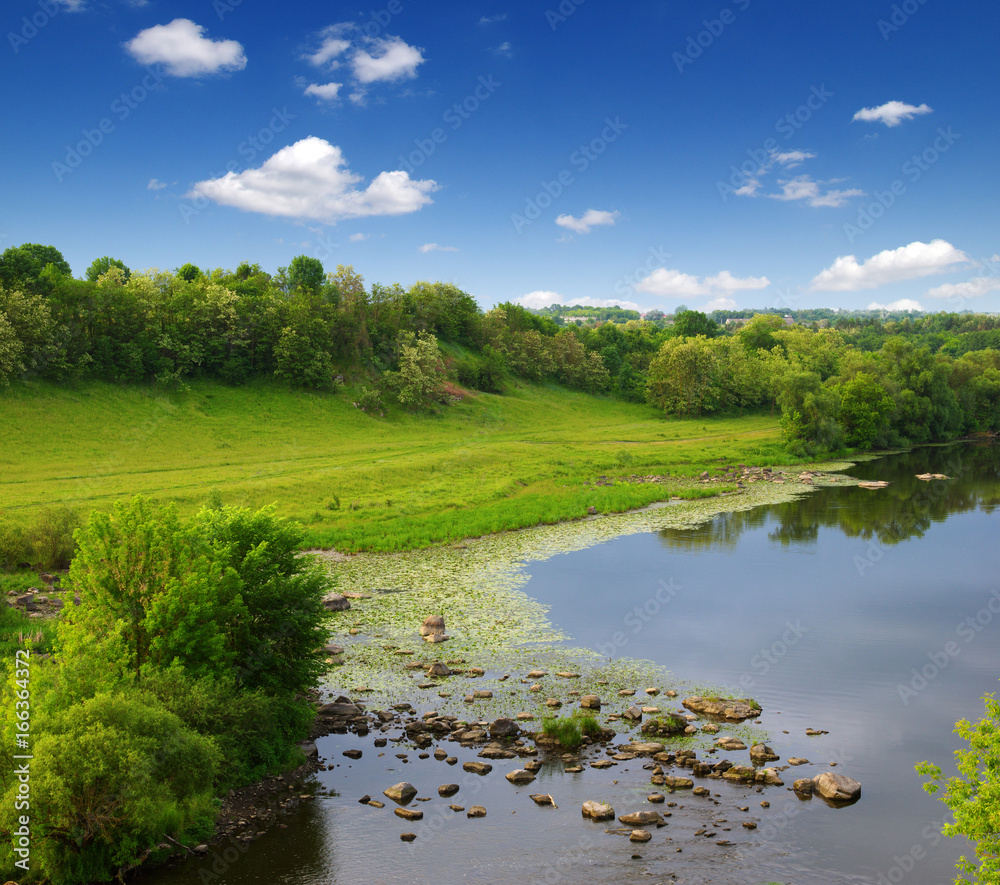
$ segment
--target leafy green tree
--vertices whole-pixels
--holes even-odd
[[[755,351],[769,351],[779,344],[774,335],[774,332],[785,328],[784,320],[779,316],[772,314],[758,314],[752,318],[738,330],[736,337],[748,348]]]
[[[870,448],[881,437],[888,426],[889,420],[894,408],[894,402],[876,378],[867,373],[861,372],[840,386],[841,403],[840,408],[840,421],[844,428],[847,445],[863,448]]]
[[[435,336],[428,333],[419,333],[401,332],[399,340],[399,372],[386,373],[386,380],[402,405],[414,408],[424,407],[443,401],[443,392],[445,372]]]
[[[959,776],[944,778],[940,767],[925,761],[916,766],[916,771],[930,780],[923,786],[928,793],[936,794],[943,784],[945,790],[939,797],[953,814],[955,820],[944,825],[942,832],[947,836],[964,835],[975,845],[976,861],[971,861],[963,854],[956,864],[959,873],[954,881],[958,885],[995,885],[1000,879],[1000,827],[997,822],[1000,805],[1000,703],[991,692],[984,697],[986,716],[975,724],[963,719],[956,724],[955,732],[968,744],[968,748],[954,751]]]
[[[839,398],[835,392],[821,384],[819,373],[791,370],[783,378],[778,400],[782,413],[781,423],[790,449],[797,454],[817,455],[838,449],[843,443],[843,431],[837,419],[840,405]]]
[[[131,271],[121,260],[107,256],[103,256],[94,260],[88,268],[86,272],[86,279],[92,282],[96,282],[102,276],[112,267],[117,267],[123,271],[126,282],[131,274]]]
[[[288,269],[289,289],[293,291],[300,288],[309,292],[317,292],[325,283],[325,274],[323,264],[319,259],[304,255],[298,255],[292,259]]]
[[[135,863],[148,847],[163,841],[164,835],[178,839],[200,839],[209,834],[214,815],[211,793],[220,755],[212,740],[185,727],[177,716],[165,710],[153,694],[132,689],[119,689],[99,694],[69,708],[48,715],[34,706],[30,809],[32,869],[40,871],[46,880],[65,885],[110,881],[116,872]],[[11,767],[3,775],[4,800],[0,809],[0,830],[15,832],[19,813],[15,805],[18,786]],[[0,868],[13,870],[10,839],[0,846]]]
[[[177,269],[176,276],[180,279],[189,282],[199,279],[202,275],[201,269],[192,263],[188,262]]]
[[[39,291],[45,292],[50,288],[42,283],[42,273],[50,264],[60,276],[72,276],[72,270],[59,250],[53,246],[27,243],[20,246],[7,248],[0,256],[0,285],[9,289],[24,289],[32,292]]]
[[[702,312],[680,308],[675,314],[673,330],[678,337],[691,337],[702,335],[708,338],[713,338],[721,332],[718,325]]]
[[[53,320],[48,300],[39,293],[0,287],[0,327],[7,331],[0,331],[0,342],[7,340],[6,346],[0,345],[0,385],[14,378],[27,375],[57,377],[63,376],[69,368],[65,358],[64,342],[67,331]]]
[[[720,388],[719,365],[713,345],[703,334],[688,338],[672,338],[664,342],[655,358],[651,361],[648,374],[647,397],[649,402],[667,414],[674,412],[678,416],[701,415],[703,410],[713,411],[718,407]]]

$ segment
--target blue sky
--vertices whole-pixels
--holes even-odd
[[[1000,173],[997,161],[1000,5],[990,1],[716,0],[709,2],[434,2],[378,0],[365,6],[248,0],[10,0],[4,6],[0,69],[5,87],[0,248],[27,242],[53,243],[79,275],[101,254],[122,258],[131,268],[232,267],[247,259],[272,272],[300,253],[320,257],[328,271],[349,263],[370,282],[451,281],[486,306],[512,299],[536,307],[558,302],[661,308],[918,306],[926,310],[1000,311]]]

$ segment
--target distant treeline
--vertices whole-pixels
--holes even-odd
[[[234,270],[203,270],[189,264],[172,271],[131,272],[120,260],[96,258],[83,279],[74,279],[62,255],[53,247],[27,243],[0,255],[0,386],[21,378],[91,378],[123,383],[151,382],[177,386],[192,378],[213,378],[233,385],[270,377],[297,386],[322,389],[348,382],[361,385],[360,405],[377,413],[388,399],[412,408],[448,402],[458,386],[501,394],[511,379],[548,382],[654,405],[670,417],[780,408],[788,440],[802,453],[947,440],[968,433],[1000,430],[1000,318],[983,314],[936,314],[884,322],[872,315],[818,317],[811,325],[787,322],[781,314],[763,313],[723,327],[699,311],[678,309],[669,325],[661,313],[651,319],[623,318],[617,308],[561,308],[535,312],[508,302],[484,313],[470,295],[447,283],[368,284],[348,265],[327,273],[319,260],[302,255],[272,276],[255,264],[244,263]],[[563,325],[563,315],[591,310],[607,319]]]

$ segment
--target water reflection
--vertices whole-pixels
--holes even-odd
[[[990,514],[1000,503],[1000,446],[962,443],[934,452],[936,462],[948,480],[921,481],[916,476],[927,471],[928,448],[921,448],[908,453],[855,466],[850,472],[859,478],[887,480],[891,485],[878,491],[854,487],[834,488],[797,500],[743,512],[721,514],[696,530],[666,528],[658,533],[663,546],[680,553],[709,549],[734,549],[742,533],[770,524],[769,540],[784,545],[815,545],[822,527],[839,528],[848,538],[873,539],[883,546],[894,545],[913,537],[923,537],[932,524],[941,522],[950,515],[978,510]]]

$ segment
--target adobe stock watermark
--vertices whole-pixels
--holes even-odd
[[[964,648],[971,644],[993,621],[1000,612],[1000,589],[994,589],[987,603],[974,614],[967,617],[957,624],[954,631],[959,641],[947,640],[940,649],[927,652],[928,662],[912,669],[910,680],[897,684],[897,693],[904,706],[908,705],[910,699],[917,696],[929,686],[950,664],[954,659],[960,656]]]
[[[30,678],[31,654],[30,649],[17,649],[15,653],[14,680],[15,709],[14,714],[14,751],[12,755],[14,766],[12,774],[18,786],[14,794],[13,807],[16,814],[13,821],[17,826],[12,833],[13,851],[17,858],[13,865],[26,873],[30,871],[31,846],[30,809],[30,767],[32,756],[28,751],[30,747],[31,693]]]
[[[769,137],[764,140],[759,148],[747,148],[745,152],[748,158],[737,167],[734,163],[730,167],[731,174],[728,182],[720,179],[716,183],[716,188],[724,202],[733,194],[752,182],[773,159],[774,155],[780,153],[781,143],[775,137]],[[826,88],[825,84],[811,86],[808,94],[798,106],[775,121],[774,130],[785,141],[792,138],[798,132],[834,97],[834,93]]]
[[[209,174],[209,179],[221,178],[231,173],[235,175],[247,168],[275,139],[298,116],[284,107],[280,109],[274,106],[271,110],[272,115],[267,125],[243,139],[236,147],[236,153],[242,159],[231,159],[225,166],[223,172]],[[178,204],[178,210],[185,224],[190,224],[192,218],[198,217],[212,202],[202,194],[189,194],[184,201]]]
[[[556,30],[558,26],[568,20],[586,0],[562,0],[556,9],[547,9],[545,13],[546,19],[552,31]]]
[[[110,115],[102,117],[93,128],[84,128],[81,132],[83,138],[74,145],[66,144],[63,161],[52,161],[51,167],[58,182],[77,169],[110,135],[116,131],[117,125],[123,122],[155,91],[161,88],[164,77],[162,65],[151,65],[146,68],[147,74],[129,92],[122,92],[118,98],[111,102],[109,109]]]
[[[448,140],[449,134],[457,131],[497,90],[501,85],[491,74],[478,77],[476,87],[460,101],[454,103],[442,116],[443,127],[436,127],[423,139],[413,139],[414,149],[405,156],[400,155],[398,161],[411,175]]]
[[[577,180],[569,167],[563,169],[551,180],[544,180],[539,183],[540,190],[533,196],[526,199],[523,213],[512,213],[510,217],[516,233],[520,233],[540,217],[543,211],[551,206]],[[617,117],[612,118],[606,116],[601,133],[586,143],[580,145],[569,155],[568,164],[580,174],[585,173],[590,167],[629,127]]]
[[[908,187],[904,177],[911,185],[920,180],[961,137],[952,131],[950,126],[946,128],[938,127],[936,136],[932,143],[919,154],[915,154],[903,164],[900,170],[902,177],[894,179],[884,190],[876,190],[873,194],[875,199],[866,205],[860,206],[855,223],[844,222],[843,229],[848,241],[852,243],[870,229],[907,191]]]
[[[670,253],[663,247],[649,247],[649,256],[645,262],[636,266],[631,272],[626,274],[615,283],[614,290],[618,295],[623,296],[635,294],[635,287],[649,277],[654,270],[666,267],[666,263]]]
[[[37,36],[39,32],[47,26],[54,17],[67,8],[54,0],[40,0],[37,4],[38,10],[33,13],[30,18],[26,15],[22,17],[19,31],[8,31],[7,38],[14,54],[18,53],[22,46],[26,45]]]
[[[724,7],[715,18],[702,20],[703,29],[688,37],[683,52],[677,50],[672,54],[672,58],[679,72],[683,73],[686,66],[694,63],[722,34],[729,27],[736,22],[736,12],[728,7]],[[746,11],[750,4],[750,0],[732,0],[732,5],[740,12]]]
[[[757,684],[757,680],[766,677],[777,664],[788,655],[791,650],[798,645],[802,638],[811,631],[809,627],[803,626],[800,620],[790,621],[785,624],[786,628],[781,637],[766,647],[762,648],[750,658],[750,667],[753,672],[745,672],[740,676],[738,683],[742,689],[749,689]]]
[[[876,880],[876,885],[899,885],[927,856],[927,850],[924,843],[915,843],[905,852],[901,855],[892,855],[892,865],[884,871],[880,871]],[[947,823],[947,819],[931,820],[921,831],[921,839],[932,848],[936,847],[945,837],[941,831]]]
[[[637,636],[654,618],[658,617],[663,609],[676,595],[681,588],[672,579],[668,581],[660,580],[656,591],[639,606],[636,606],[623,617],[622,624],[623,630],[618,630],[613,633],[607,642],[600,642],[594,647],[600,656],[611,658],[618,652],[627,646],[633,637]]]
[[[884,40],[888,42],[892,35],[899,31],[927,2],[927,0],[902,0],[902,3],[893,3],[888,19],[879,19],[876,24]]]

